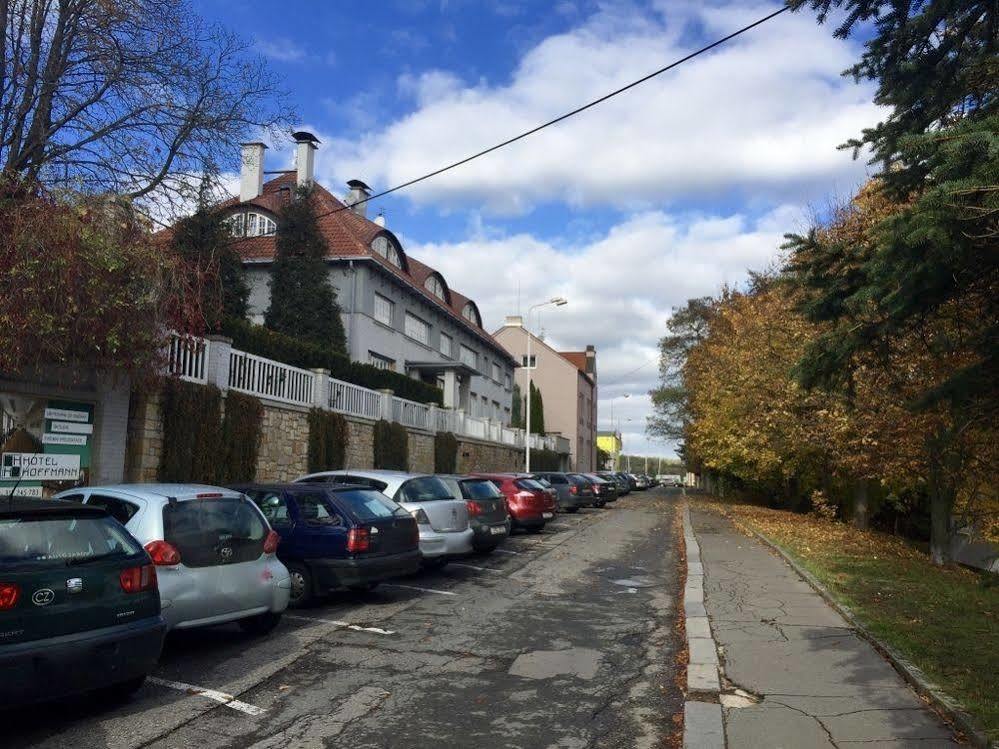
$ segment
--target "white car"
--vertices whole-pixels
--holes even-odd
[[[162,613],[169,629],[184,629],[236,621],[247,632],[264,635],[275,627],[289,602],[291,584],[288,570],[276,557],[278,538],[257,506],[240,492],[213,486],[185,484],[124,484],[111,486],[81,487],[57,494],[55,498],[103,507],[145,547],[157,569]]]
[[[464,499],[452,497],[452,492],[442,480],[432,475],[383,470],[337,470],[310,474],[296,479],[296,483],[341,483],[358,484],[375,488],[402,506],[416,518],[419,531],[419,547],[426,566],[443,566],[450,558],[471,553],[474,532],[469,523],[468,507]]]

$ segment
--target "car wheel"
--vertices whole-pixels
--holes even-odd
[[[274,630],[281,620],[281,614],[277,614],[270,612],[266,612],[261,614],[243,619],[238,622],[242,630],[248,634],[255,636],[263,636],[268,634]]]
[[[443,569],[448,564],[449,560],[447,557],[435,557],[437,558],[423,559],[423,567],[428,570],[436,570]]]
[[[378,587],[379,583],[377,582],[370,582],[368,583],[353,585],[349,586],[349,590],[354,592],[361,593],[369,592],[374,590]]]
[[[544,526],[533,526],[527,528],[528,532],[532,534],[537,534],[543,531]]]
[[[126,700],[137,691],[144,683],[147,677],[143,675],[114,685],[106,689],[105,691],[109,698],[114,701],[121,701]]]
[[[564,508],[566,509],[564,511],[570,514],[574,514],[578,512],[579,508],[578,506],[573,507]]]
[[[302,607],[311,603],[314,597],[311,576],[305,566],[297,563],[289,563],[287,566],[290,576],[291,588],[289,604],[293,607]]]

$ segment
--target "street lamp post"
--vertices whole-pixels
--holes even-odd
[[[560,306],[567,304],[567,300],[563,297],[555,297],[550,300],[533,305],[528,309],[525,327],[527,335],[527,353],[526,357],[527,371],[526,433],[525,438],[525,472],[530,473],[531,441],[531,399],[532,365],[530,319],[532,311],[549,305]]]

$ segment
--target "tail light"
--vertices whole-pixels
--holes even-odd
[[[482,507],[475,501],[470,500],[466,502],[470,518],[476,516],[482,513]]]
[[[195,494],[197,499],[202,499],[219,498],[223,497],[223,493],[213,492],[208,492],[204,493]]]
[[[145,549],[150,556],[154,565],[159,566],[171,566],[179,564],[181,560],[180,554],[176,548],[168,542],[161,540],[157,540],[147,543]]]
[[[156,569],[154,565],[142,565],[144,566],[130,568],[120,571],[119,578],[121,589],[126,593],[136,593],[149,590],[155,590],[157,587],[157,580]]]
[[[0,583],[0,611],[12,609],[18,602],[20,595],[20,587],[12,583]]]
[[[578,487],[575,485],[571,485],[569,489],[570,494],[574,495],[578,494]]]
[[[412,524],[412,543],[417,546],[419,542],[419,529],[417,523],[414,521]]]
[[[430,525],[430,521],[428,516],[425,511],[421,508],[411,512],[417,523],[423,525]]]
[[[273,554],[277,551],[280,540],[280,536],[275,530],[270,530],[264,541],[263,550],[264,554]]]
[[[348,531],[347,544],[347,551],[350,553],[360,553],[368,551],[370,544],[370,537],[368,528],[353,528]]]

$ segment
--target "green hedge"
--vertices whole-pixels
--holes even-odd
[[[457,469],[457,458],[458,442],[454,434],[449,432],[442,432],[435,435],[435,473],[448,474],[456,473]]]
[[[343,469],[346,464],[346,451],[348,440],[348,428],[346,419],[340,414],[315,408],[309,411],[308,472]]]
[[[554,451],[543,449],[537,450],[531,449],[531,471],[562,471],[562,455]]]
[[[228,319],[223,326],[223,333],[233,339],[233,346],[237,349],[304,369],[319,368],[328,369],[334,378],[372,389],[392,389],[397,396],[422,403],[443,404],[443,395],[440,389],[396,372],[380,369],[371,365],[355,362],[327,347],[308,342],[255,325],[244,320]]]
[[[219,483],[229,483],[253,481],[256,475],[264,409],[259,399],[249,395],[229,390],[226,396],[224,414],[222,421],[222,434],[221,447],[224,453],[223,459],[220,465]]]
[[[378,469],[399,470],[408,471],[408,432],[403,425],[380,419],[374,426],[374,467]]]

